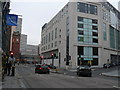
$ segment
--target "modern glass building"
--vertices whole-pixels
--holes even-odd
[[[79,65],[83,64],[87,64],[89,63],[94,66],[101,66],[105,63],[110,63],[112,62],[117,63],[120,56],[118,56],[118,52],[120,51],[120,24],[120,12],[115,8],[108,2],[91,2],[81,1],[79,2],[70,2],[63,7],[61,11],[49,22],[45,24],[42,28],[41,37],[41,55],[44,56],[44,62],[49,63],[53,63],[53,61],[56,66],[64,67],[67,65],[71,67],[76,67]],[[51,55],[52,53],[55,54],[54,59],[56,60],[52,60]]]

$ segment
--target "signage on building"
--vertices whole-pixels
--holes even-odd
[[[17,26],[18,19],[18,15],[10,14],[9,13],[6,17],[6,25],[15,26]]]

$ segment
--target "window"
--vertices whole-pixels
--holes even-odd
[[[98,30],[98,27],[96,26],[92,26],[93,31],[94,30]]]
[[[77,5],[77,11],[79,12],[92,14],[97,15],[97,6],[93,5],[80,2],[78,2]]]
[[[51,43],[51,48],[53,48],[53,43]]]
[[[55,40],[57,37],[57,27],[55,30]]]
[[[93,47],[93,56],[96,55],[94,56],[98,56],[98,48],[97,47]]]
[[[54,35],[53,37],[54,31],[52,31],[52,41],[53,39]]]
[[[106,28],[106,24],[104,22],[102,26],[103,34],[103,40],[107,40],[107,35]]]
[[[58,31],[61,32],[61,29]]]
[[[98,21],[96,19],[92,19],[92,23],[94,24],[98,24]]]
[[[57,41],[55,41],[55,47],[57,47]]]
[[[98,65],[98,58],[93,58],[92,65]]]
[[[45,43],[45,36],[44,38],[44,45]]]
[[[84,40],[84,38],[82,37],[78,37],[78,42],[83,42]]]
[[[59,38],[61,38],[61,35],[59,35]]]
[[[50,32],[49,34],[49,43],[50,41]]]
[[[48,45],[48,49],[50,49],[50,45]]]
[[[78,30],[78,35],[83,35],[84,33],[84,31],[80,30]]]
[[[79,17],[78,15],[78,21],[83,22],[83,17]]]
[[[97,7],[93,5],[90,5],[90,14],[95,14],[96,16],[97,12]]]
[[[78,23],[78,28],[83,28],[83,24]]]
[[[83,3],[79,2],[78,4],[78,8],[77,6],[79,12],[81,12],[85,13],[85,3]]]
[[[78,49],[78,54],[81,58],[81,55],[84,55],[84,50],[83,46],[79,46]]]
[[[98,32],[92,32],[92,36],[98,36]]]
[[[17,43],[19,40],[20,39],[16,39]]]
[[[48,36],[46,34],[46,42],[47,44],[47,40]]]
[[[61,41],[59,41],[59,44],[61,44]]]
[[[93,43],[98,43],[98,39],[94,38],[93,39]]]

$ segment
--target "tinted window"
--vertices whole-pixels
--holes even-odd
[[[78,30],[78,35],[83,35],[84,33],[84,31],[80,30]]]
[[[97,55],[98,57],[98,48],[97,47],[93,47],[93,55]]]
[[[83,17],[78,17],[78,21],[84,22],[83,21]]]
[[[98,39],[94,38],[93,39],[93,43],[98,43]]]
[[[98,36],[98,33],[96,32],[92,32],[93,37],[94,36]]]
[[[93,31],[94,30],[98,30],[98,27],[96,26],[92,26]]]
[[[97,24],[99,22],[95,19],[93,19],[92,22],[93,24]]]
[[[78,28],[83,28],[83,24],[78,23]]]

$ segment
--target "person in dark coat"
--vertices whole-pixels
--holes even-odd
[[[12,64],[11,60],[7,65],[8,74],[7,74],[9,77],[10,73],[11,70]]]

